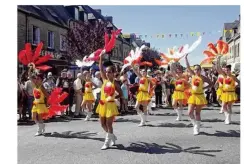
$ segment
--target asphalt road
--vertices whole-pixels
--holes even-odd
[[[155,111],[148,118],[147,127],[136,127],[139,123],[139,117],[135,115],[117,117],[114,127],[114,132],[118,138],[117,145],[107,150],[99,150],[103,144],[105,135],[101,128],[97,118],[93,118],[91,122],[84,122],[84,119],[68,120],[59,120],[55,122],[46,123],[46,133],[44,136],[34,137],[37,128],[36,125],[26,125],[18,126],[18,164],[110,164],[174,164],[240,164],[240,106],[234,106],[232,115],[233,124],[229,125],[224,125],[224,115],[219,113],[218,108],[209,108],[202,111],[202,124],[201,133],[197,136],[193,136],[193,130],[190,122],[187,116],[183,116],[183,121],[179,122],[175,121],[176,115],[172,109],[160,109]],[[186,114],[186,110],[183,112]]]

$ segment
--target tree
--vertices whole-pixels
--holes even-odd
[[[106,31],[107,27],[107,22],[100,22],[96,20],[97,21],[90,22],[74,21],[72,26],[70,28],[67,33],[66,42],[67,40],[67,47],[68,57],[71,59],[82,59],[85,55],[89,55],[98,49],[103,47],[104,45],[104,35]]]
[[[160,60],[160,56],[158,51],[154,48],[148,48],[148,49],[142,52],[142,57],[141,62],[147,61],[152,63],[154,65],[152,66],[153,68],[156,67],[157,69],[158,65],[155,61],[155,59]]]

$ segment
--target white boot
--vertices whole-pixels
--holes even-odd
[[[45,132],[45,124],[43,123],[41,123],[41,126],[42,134],[46,133]]]
[[[221,114],[225,112],[223,112],[223,108],[222,105],[219,113]]]
[[[225,123],[227,125],[229,125],[231,121],[231,114],[227,112],[225,112],[225,118],[226,116]]]
[[[37,134],[36,132],[35,136],[39,136],[42,135],[42,128],[41,123],[37,123],[38,129]]]
[[[145,121],[146,117],[145,117],[144,113],[140,112],[139,115],[141,119],[141,121],[139,125],[137,126],[140,127],[141,127],[145,125]]]
[[[89,121],[91,117],[92,113],[93,112],[87,112],[87,115],[84,121]]]
[[[196,120],[195,119],[191,119],[191,122],[193,126],[194,127],[196,123]]]
[[[109,148],[109,147],[111,140],[111,134],[110,133],[106,133],[105,141],[103,146],[102,146],[101,150],[105,150],[105,149]]]
[[[176,109],[177,115],[178,115],[176,120],[179,121],[181,121],[182,117],[182,110],[178,109]]]
[[[117,137],[113,134],[112,133],[111,138],[110,146],[114,146],[116,143]]]
[[[196,123],[194,127],[194,135],[198,135],[200,130],[200,121],[196,121]]]

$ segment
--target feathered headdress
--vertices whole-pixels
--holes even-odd
[[[212,43],[209,43],[208,46],[208,50],[206,50],[202,53],[206,55],[206,57],[201,63],[201,64],[212,63],[215,58],[220,55],[227,55],[229,51],[229,48],[228,43],[225,42],[221,40],[218,40],[216,46]]]
[[[31,44],[30,43],[26,43],[25,45],[25,49],[21,50],[18,55],[19,61],[24,65],[28,66],[30,72],[36,72],[37,69],[42,71],[46,71],[52,68],[52,67],[45,65],[41,65],[46,62],[53,57],[49,54],[48,54],[44,56],[40,57],[40,53],[44,43],[40,42],[37,47],[34,53],[31,48]]]

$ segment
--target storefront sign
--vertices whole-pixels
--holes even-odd
[[[45,50],[42,50],[41,53],[42,56],[44,56],[48,54],[49,54],[53,57],[52,58],[56,59],[60,59],[63,55],[64,56],[66,55],[63,53],[54,52]]]

